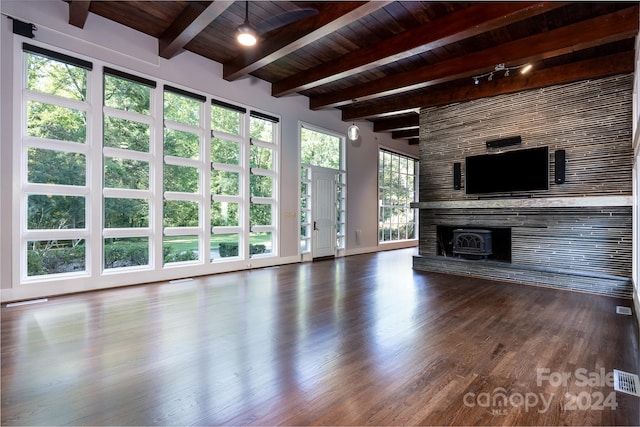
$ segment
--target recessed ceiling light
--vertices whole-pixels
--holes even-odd
[[[521,73],[522,74],[524,74],[528,72],[532,69],[532,65],[530,64],[528,64],[522,68]]]

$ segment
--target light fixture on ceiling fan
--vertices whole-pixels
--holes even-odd
[[[237,27],[236,32],[236,39],[241,45],[249,47],[255,45],[257,41],[257,32],[255,28],[251,25],[249,21],[248,16],[249,1],[247,0],[245,6],[245,20],[241,25]]]
[[[236,28],[236,39],[239,44],[248,47],[254,46],[257,42],[259,38],[263,38],[266,34],[279,28],[293,23],[304,18],[310,17],[318,14],[318,10],[313,8],[300,8],[293,10],[289,10],[279,14],[272,16],[268,19],[258,23],[256,26],[252,25],[249,20],[249,0],[245,1],[245,18],[243,23]]]

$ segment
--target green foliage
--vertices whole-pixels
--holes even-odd
[[[256,140],[273,143],[274,141],[274,123],[268,120],[256,117],[250,116],[250,137]]]
[[[27,275],[32,276],[72,272],[85,270],[85,249],[84,240],[74,240],[54,241],[34,241],[28,243],[27,260]]]
[[[104,224],[105,228],[145,228],[149,226],[149,205],[148,200],[144,199],[108,198],[104,198]]]
[[[87,83],[87,71],[83,68],[35,54],[29,53],[27,56],[27,88],[30,90],[58,96],[65,98],[82,101],[86,101]]]
[[[199,172],[197,168],[179,165],[165,164],[164,167],[164,190],[167,191],[177,192],[196,193],[198,192],[199,182]]]
[[[108,116],[104,116],[104,130],[103,141],[105,147],[110,147],[130,150],[142,152],[149,152],[150,144],[150,130],[149,125],[142,123],[126,120]]]
[[[257,168],[269,170],[273,169],[273,150],[269,148],[257,146],[250,146],[250,168]]]
[[[27,108],[27,134],[34,137],[81,143],[86,143],[86,114],[85,112],[55,105],[33,101],[29,101]]]
[[[104,82],[104,105],[109,107],[127,111],[131,111],[146,115],[150,113],[150,100],[151,88],[145,85],[110,75],[105,75]]]
[[[169,91],[164,91],[164,118],[170,120],[194,126],[200,126],[200,110],[202,102],[193,98],[188,97]]]
[[[29,230],[58,229],[79,229],[85,227],[85,197],[63,196],[29,195],[27,201],[27,227]]]
[[[164,155],[195,159],[199,158],[200,146],[199,136],[193,133],[170,129],[165,129],[164,134]]]
[[[149,248],[148,241],[140,242],[130,242],[125,239],[106,239],[111,241],[105,241],[104,254],[104,269],[120,267],[148,265],[149,261]]]
[[[239,178],[239,174],[236,172],[217,170],[212,170],[211,175],[211,193],[217,195],[240,195]]]
[[[117,188],[149,190],[149,163],[142,161],[109,157],[104,156],[104,184],[105,188]]]
[[[164,200],[164,212],[163,216],[164,220],[164,227],[197,227],[199,224],[199,206],[197,202],[185,201],[174,201]]]
[[[237,242],[222,242],[219,246],[220,257],[227,257],[238,256],[239,251]],[[266,246],[263,244],[250,244],[250,255],[266,253]]]
[[[341,139],[335,136],[303,128],[301,131],[301,163],[316,166],[320,166],[335,169],[341,169]]]
[[[211,226],[239,226],[239,208],[238,203],[220,202],[213,202],[211,205]]]
[[[212,105],[211,110],[211,123],[213,131],[219,131],[234,135],[240,135],[240,123],[242,114],[241,112],[229,109],[216,105]]]
[[[239,144],[235,142],[216,138],[212,138],[211,145],[211,161],[218,163],[239,165],[240,151]]]

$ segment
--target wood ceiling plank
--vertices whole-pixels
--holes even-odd
[[[411,129],[419,127],[419,117],[418,113],[413,115],[409,116],[396,117],[384,120],[379,120],[374,123],[373,130],[375,132],[387,132]]]
[[[349,121],[380,118],[409,109],[416,109],[460,102],[504,94],[514,93],[526,90],[543,88],[548,86],[633,72],[635,55],[634,51],[629,51],[540,70],[519,78],[506,78],[489,82],[484,81],[479,85],[470,84],[456,88],[435,88],[410,96],[406,95],[390,97],[383,102],[363,107],[354,106],[342,109],[342,121]]]
[[[73,0],[68,3],[69,11],[69,24],[80,28],[84,28],[89,12],[91,1],[79,0]]]
[[[159,55],[164,58],[170,59],[182,50],[184,46],[195,37],[228,8],[234,1],[222,1],[218,0],[211,2],[189,2],[189,4],[172,23],[159,39]]]
[[[548,58],[636,36],[638,32],[638,6],[634,6],[619,11],[525,38],[432,65],[354,86],[347,89],[310,98],[310,108],[314,110],[326,108],[344,106],[353,102],[369,100],[451,81],[485,72],[498,63],[504,63],[511,66]]]
[[[514,3],[495,3],[489,7],[485,4],[476,4],[453,13],[435,21],[402,33],[366,48],[355,51],[334,60],[296,74],[273,84],[272,95],[278,97],[309,89],[341,79],[350,75],[374,68],[447,45],[522,20],[541,14],[565,5],[567,3],[555,2],[534,3],[530,2],[516,2]]]
[[[232,62],[223,65],[223,79],[230,81],[235,80],[261,68],[313,42],[330,34],[338,29],[362,18],[383,7],[391,1],[381,0],[380,1],[358,2],[332,2],[320,8],[319,14],[301,20],[284,28],[276,34],[265,40],[261,40],[257,49],[249,50],[235,58]]]
[[[415,128],[417,129],[412,129],[393,131],[392,134],[392,139],[410,139],[414,138],[419,137],[419,128]]]

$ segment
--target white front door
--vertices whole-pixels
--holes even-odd
[[[336,172],[315,170],[312,173],[312,258],[335,256],[336,236],[336,184],[335,182]]]

